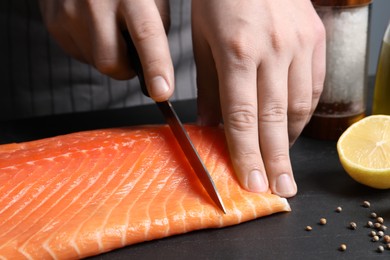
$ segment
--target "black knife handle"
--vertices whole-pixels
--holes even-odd
[[[136,73],[138,77],[142,91],[145,96],[150,97],[145,82],[142,66],[139,56],[132,40],[130,35],[128,31],[126,31],[122,33],[126,43],[129,58],[134,70]]]

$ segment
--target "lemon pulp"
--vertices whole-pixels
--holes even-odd
[[[351,125],[340,137],[337,143],[337,149],[340,161],[343,167],[350,176],[357,181],[363,184],[374,188],[385,189],[390,188],[390,116],[384,115],[372,115],[374,116],[369,116]]]

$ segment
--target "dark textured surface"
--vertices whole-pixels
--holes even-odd
[[[231,227],[213,230],[203,230],[130,246],[94,257],[94,259],[306,259],[360,259],[383,258],[390,259],[390,250],[385,250],[382,254],[375,251],[382,242],[371,242],[370,231],[365,225],[370,218],[370,213],[374,211],[388,221],[390,235],[390,190],[375,190],[356,183],[344,171],[339,163],[335,142],[317,140],[301,136],[291,150],[291,156],[294,172],[299,190],[296,197],[289,199],[293,212],[273,215]],[[162,123],[163,119],[155,105],[130,109],[42,118],[12,122],[0,123],[0,143],[24,141],[82,130],[140,124]],[[196,101],[186,101],[173,104],[183,122],[193,122],[195,118]],[[341,243],[347,244],[347,251],[342,252],[337,249]],[[352,221],[358,224],[356,231],[347,228]],[[371,201],[371,208],[361,207],[364,200]],[[323,226],[318,224],[321,217],[326,217],[328,223]],[[337,206],[341,206],[344,210],[340,213],[334,212]],[[310,233],[304,229],[307,225],[314,227]]]

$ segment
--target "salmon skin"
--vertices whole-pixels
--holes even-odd
[[[224,202],[227,211],[226,215],[213,203],[195,175],[176,142],[169,128],[165,125],[144,126],[87,131],[22,143],[0,145],[0,259],[76,259],[99,254],[118,248],[137,243],[201,229],[225,227],[278,212],[290,211],[290,207],[286,199],[267,193],[257,194],[243,190],[234,175],[228,154],[223,129],[186,125],[187,130],[195,146],[209,171]]]

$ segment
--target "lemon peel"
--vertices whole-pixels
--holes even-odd
[[[386,115],[374,115],[368,116],[353,124],[341,135],[337,143],[337,150],[341,164],[345,170],[353,179],[362,184],[379,189],[386,189],[390,188],[390,116]]]

